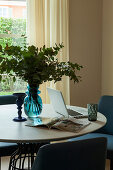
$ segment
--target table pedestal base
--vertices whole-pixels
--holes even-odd
[[[46,143],[31,143],[29,144],[18,144],[18,148],[11,156],[9,166],[9,170],[30,170],[31,168],[37,153],[39,148],[43,145],[48,144]]]

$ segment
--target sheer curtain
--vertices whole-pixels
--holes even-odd
[[[28,22],[27,26],[28,30],[27,29],[28,37],[28,41],[31,46],[33,44],[39,47],[43,46],[44,44],[49,47],[50,46],[54,46],[56,42],[58,44],[63,42],[64,46],[62,50],[59,55],[59,61],[68,61],[69,59],[69,30],[68,26],[69,10],[69,0],[29,0],[27,1],[28,11]],[[54,85],[54,81],[45,83],[40,86],[42,101],[43,99],[43,103],[47,103],[50,101],[49,100],[46,88],[48,86],[62,91],[66,104],[70,104],[70,97],[69,78],[67,77],[63,77],[62,81],[55,84]]]

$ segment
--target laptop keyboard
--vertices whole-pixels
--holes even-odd
[[[89,115],[85,115],[83,114],[78,112],[71,109],[67,109],[69,116],[75,118],[87,118],[88,116]]]
[[[71,109],[67,109],[69,115],[72,116],[79,116],[83,114],[79,113],[78,112]]]

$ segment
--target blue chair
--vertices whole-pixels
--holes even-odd
[[[78,141],[68,142],[62,143],[58,143],[50,144],[42,146],[39,150],[36,158],[31,169],[32,170],[105,170],[105,164],[107,148],[107,139],[105,138],[96,138],[94,139],[90,139]]]
[[[10,156],[18,147],[19,146],[15,143],[12,143],[0,142],[0,170],[1,168],[1,157],[6,156]],[[5,96],[0,96],[0,105],[13,104],[17,103],[16,102],[16,97],[12,95],[5,95],[7,96],[3,95]]]
[[[98,137],[106,137],[107,139],[107,159],[111,160],[110,161],[110,170],[113,170],[113,96],[104,95],[106,96],[102,96],[99,101],[98,106],[98,111],[104,115],[106,116],[107,120],[107,121],[106,125],[102,128],[92,133],[85,135],[84,135],[80,137],[74,138],[68,141],[74,141],[88,139]]]

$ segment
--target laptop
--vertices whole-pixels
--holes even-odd
[[[54,110],[58,115],[59,116],[53,119],[39,116],[38,118],[34,118],[27,121],[26,124],[28,126],[37,126],[48,125],[57,120],[57,119],[59,120],[63,118],[64,121],[64,119],[67,120],[71,120],[69,121],[73,122],[77,124],[78,123],[83,125],[84,124],[85,126],[89,123],[85,122],[85,125],[83,121],[82,123],[81,120],[77,120],[77,118],[87,118],[88,116],[71,109],[69,109],[66,107],[64,99],[62,94],[61,91],[55,90],[51,88],[47,88],[47,89],[50,99],[52,105]]]
[[[68,109],[66,106],[63,96],[61,91],[50,88],[47,87],[47,89],[50,99],[50,101],[56,113],[57,113],[62,116],[66,118],[71,118],[69,117],[78,118],[87,117],[87,115],[83,115],[83,114],[78,112],[71,109]]]

